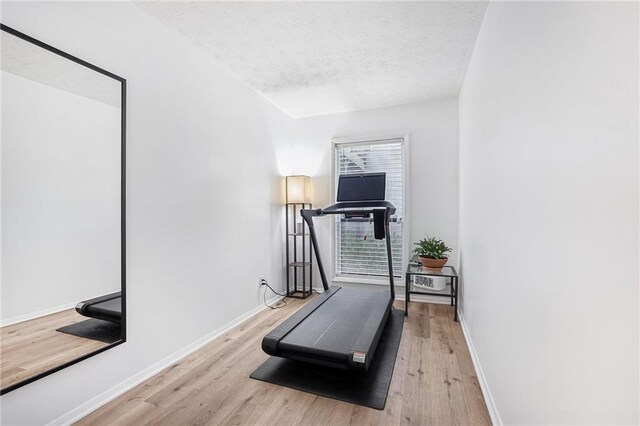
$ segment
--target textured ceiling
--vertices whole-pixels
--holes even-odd
[[[411,103],[459,93],[466,70],[487,4],[483,2],[225,2],[144,1],[138,5],[206,50],[210,56],[293,117],[298,117]]]

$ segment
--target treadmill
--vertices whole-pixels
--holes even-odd
[[[385,199],[386,173],[369,173],[343,175],[339,176],[337,203],[323,209],[302,209],[301,215],[307,224],[316,258],[324,292],[310,302],[263,338],[262,349],[269,355],[348,370],[366,371],[370,366],[384,327],[390,314],[395,297],[389,224],[390,218],[395,212],[395,207]],[[389,291],[376,291],[328,286],[317,240],[313,218],[326,215],[344,215],[345,219],[365,220],[373,218],[375,239],[386,239],[386,246],[389,275]]]
[[[122,307],[121,291],[98,297],[83,301],[78,303],[75,308],[76,312],[84,316],[103,320],[119,324],[121,323],[121,305]]]

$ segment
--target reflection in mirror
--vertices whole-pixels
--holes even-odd
[[[1,219],[0,392],[4,393],[124,341],[123,274],[123,229],[122,152],[124,139],[123,106],[124,80],[3,26],[1,33],[1,75],[2,95],[1,182],[0,201]]]

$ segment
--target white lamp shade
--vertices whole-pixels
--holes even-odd
[[[310,188],[310,177],[301,175],[294,176],[286,176],[286,203],[295,203],[300,204],[305,203],[311,203]]]

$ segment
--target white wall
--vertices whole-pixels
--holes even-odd
[[[331,203],[329,175],[332,137],[411,133],[411,179],[421,182],[411,200],[410,221],[412,241],[427,232],[439,235],[455,247],[457,236],[457,101],[451,98],[424,104],[295,120],[291,119],[202,56],[201,52],[133,5],[125,3],[2,3],[2,22],[128,79],[127,126],[127,251],[128,343],[2,396],[2,424],[38,423],[50,422],[262,303],[257,277],[264,276],[277,288],[283,286],[283,246],[281,183],[279,176],[301,172],[314,177],[316,206]],[[329,252],[328,233],[324,231],[322,245]]]
[[[368,136],[403,136],[409,134],[409,169],[407,215],[409,230],[409,247],[426,233],[437,236],[446,241],[453,250],[450,262],[455,265],[457,261],[458,145],[458,106],[456,98],[446,98],[429,102],[386,108],[349,112],[297,119],[290,123],[292,127],[279,142],[278,152],[281,171],[285,174],[305,174],[312,177],[314,207],[326,206],[336,202],[331,193],[331,183],[332,139],[338,138]],[[317,219],[319,242],[328,279],[333,277],[333,258],[331,248],[330,219]],[[314,277],[314,286],[321,287],[320,279]],[[405,280],[396,280],[396,285],[402,287]]]
[[[45,85],[10,73],[2,72],[2,192],[2,263],[1,278],[2,292],[0,316],[3,324],[31,318],[64,306],[70,307],[82,300],[120,290],[121,273],[120,260],[120,108]]]
[[[464,317],[501,420],[506,424],[638,424],[638,281],[638,4],[597,2],[519,3],[490,2],[460,97],[460,227]]]
[[[201,52],[134,5],[126,2],[107,3],[87,2],[50,3],[8,2],[2,3],[2,22],[128,79],[127,124],[127,251],[128,342],[73,366],[2,396],[2,424],[42,424],[53,420],[263,303],[257,280],[261,274],[276,286],[282,282],[282,209],[279,197],[279,175],[274,148],[276,136],[288,118],[248,88],[207,60]]]

